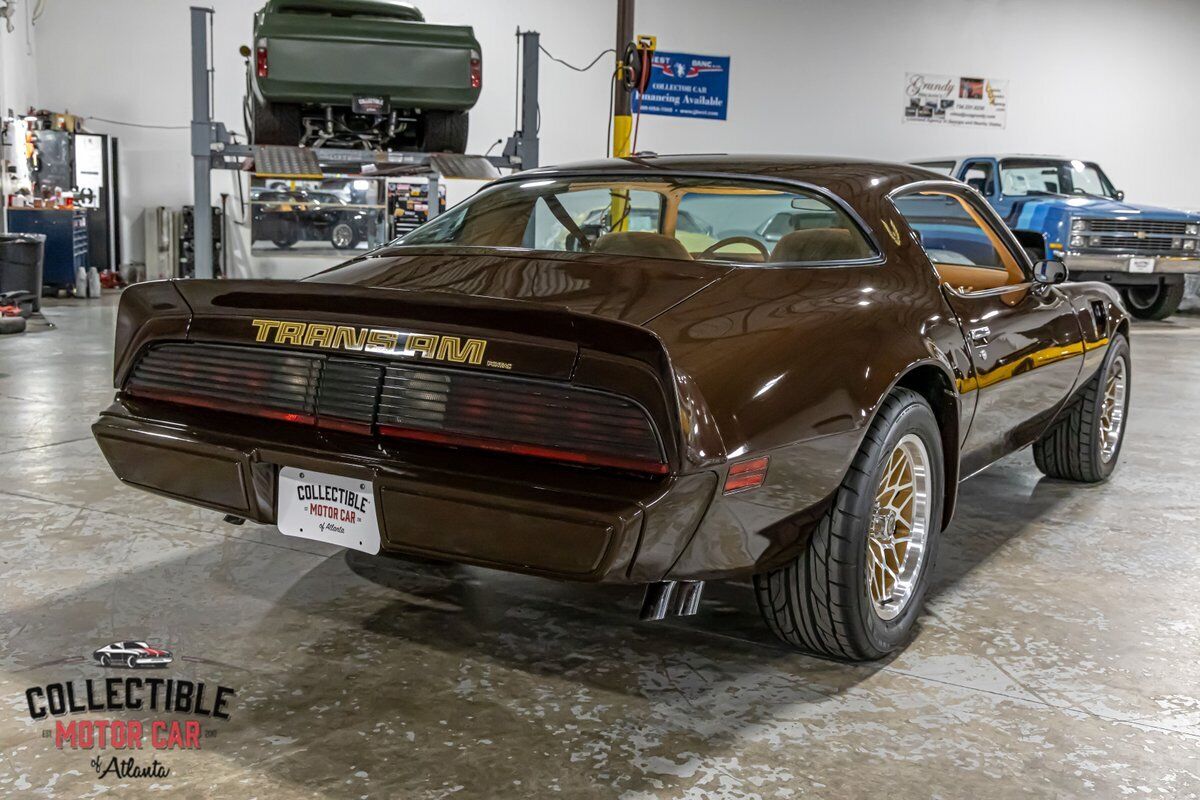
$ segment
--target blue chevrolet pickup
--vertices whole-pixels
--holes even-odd
[[[1058,157],[1023,155],[987,155],[921,159],[912,163],[947,174],[972,186],[998,211],[1033,258],[1060,257],[1068,266],[1073,279],[1105,281],[1120,290],[1132,315],[1146,319],[1163,319],[1176,312],[1184,293],[1184,274],[1200,272],[1200,214],[1127,202],[1096,163]]]

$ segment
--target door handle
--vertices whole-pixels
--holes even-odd
[[[985,326],[970,329],[969,334],[970,341],[977,345],[983,345],[987,344],[991,333],[989,327]]]

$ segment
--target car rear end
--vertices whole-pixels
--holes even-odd
[[[391,110],[468,110],[476,104],[482,84],[481,48],[470,27],[426,24],[418,12],[405,5],[378,0],[271,0],[260,14],[255,33],[252,76],[258,97],[272,102],[345,107],[361,113],[378,113]],[[382,107],[359,105],[379,101]]]
[[[125,291],[118,320],[116,398],[92,429],[109,463],[122,481],[156,493],[262,523],[279,522],[281,488],[292,475],[356,480],[378,522],[378,550],[428,556],[576,580],[641,582],[662,579],[686,544],[713,496],[717,479],[713,473],[682,475],[679,406],[666,353],[653,334],[635,325],[523,302],[406,293],[402,301],[384,290],[310,283],[194,282],[144,284]]]

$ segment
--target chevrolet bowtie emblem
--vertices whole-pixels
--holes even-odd
[[[1137,231],[1134,236],[1140,240],[1147,239],[1147,233],[1144,231]]]

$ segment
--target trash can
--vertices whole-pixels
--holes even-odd
[[[21,290],[34,294],[33,312],[39,312],[43,281],[43,261],[46,236],[42,234],[0,234],[0,294]]]

